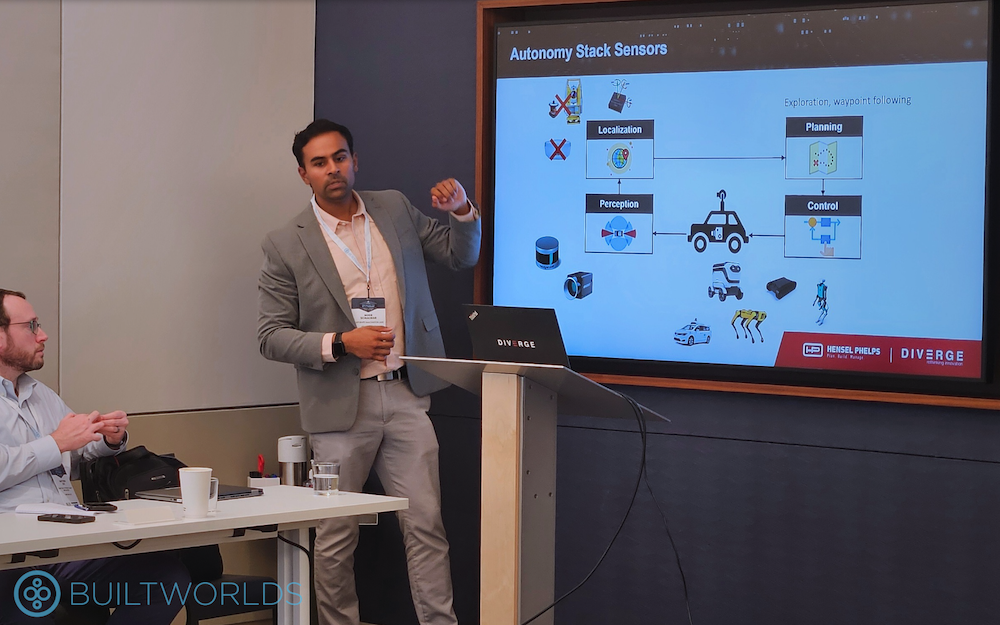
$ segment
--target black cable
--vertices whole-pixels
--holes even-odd
[[[136,546],[140,543],[142,539],[138,539],[128,545],[123,545],[117,542],[111,543],[116,547],[122,550],[130,550]]]
[[[640,482],[645,482],[648,491],[662,519],[675,559],[681,579],[685,604],[689,625],[693,625],[688,589],[679,554],[668,523],[666,515],[657,500],[649,482],[646,462],[647,442],[647,426],[641,406],[631,397],[622,393],[617,393],[627,401],[632,409],[637,420],[642,441],[642,449],[639,475],[627,510],[614,535],[594,567],[581,582],[526,621],[521,625],[527,625],[541,616],[579,589],[592,577],[603,561],[618,537],[633,507],[634,502],[637,495]]]
[[[645,462],[643,465],[643,480],[656,508],[660,515],[672,549],[681,579],[686,611],[688,619],[689,625],[693,625],[693,620],[691,612],[688,589],[678,550],[669,527],[666,515],[656,498],[648,479],[648,474]],[[635,400],[627,395],[620,394],[628,400],[633,409],[640,417],[640,421],[645,425],[645,419],[641,408]]]
[[[313,554],[310,550],[295,542],[287,539],[279,534],[277,537],[280,541],[295,547],[304,552],[306,555],[310,564],[310,575],[312,571],[314,563],[313,562]]]
[[[596,571],[604,560],[618,537],[633,507],[642,479],[646,462],[646,452],[647,444],[645,424],[640,410],[637,414],[642,442],[642,450],[639,471],[634,489],[627,509],[614,535],[597,562],[591,570],[581,582],[523,623],[522,625],[528,625],[568,597],[584,585]],[[637,404],[629,397],[621,395],[633,405],[633,409]]]

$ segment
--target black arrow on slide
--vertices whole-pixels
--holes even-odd
[[[618,179],[617,183],[618,185],[618,194],[621,194],[621,179]]]
[[[776,234],[756,234],[752,233],[748,235],[750,238],[759,237],[765,237],[784,238],[785,235],[781,234],[782,235]]]
[[[687,234],[688,233],[680,232],[658,232],[654,231],[652,235],[667,235],[682,236],[686,236]]]
[[[785,160],[785,155],[780,156],[732,156],[728,157],[724,156],[718,157],[655,157],[654,160]]]
[[[825,179],[822,179],[822,183],[821,194],[825,194]]]

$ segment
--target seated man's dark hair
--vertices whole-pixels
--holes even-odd
[[[347,127],[336,123],[326,119],[321,118],[314,121],[301,131],[295,134],[292,147],[293,153],[298,163],[299,167],[304,167],[303,154],[303,149],[306,144],[314,138],[321,135],[333,132],[339,133],[346,139],[349,151],[352,156],[354,154],[352,134]]]
[[[6,296],[15,296],[23,299],[27,299],[24,293],[17,291],[9,290],[0,288],[0,328],[5,328],[9,326],[10,322],[10,318],[5,309],[4,302]]]

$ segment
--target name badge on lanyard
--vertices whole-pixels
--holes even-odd
[[[351,301],[351,307],[356,327],[377,326],[386,326],[386,307],[385,298],[353,298]]]

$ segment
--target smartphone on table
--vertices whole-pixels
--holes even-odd
[[[119,509],[114,504],[106,503],[86,503],[84,504],[76,504],[77,507],[83,510],[98,512],[115,512]]]

